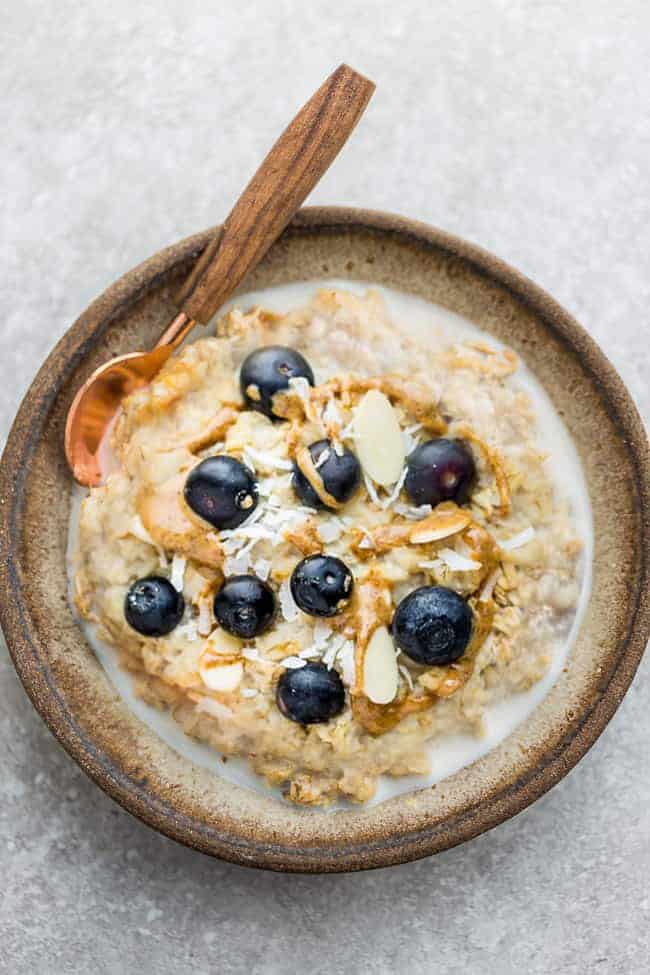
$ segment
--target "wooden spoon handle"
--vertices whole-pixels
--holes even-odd
[[[238,200],[216,237],[205,249],[177,298],[180,309],[190,318],[206,324],[251,268],[256,265],[278,237],[344,145],[366,107],[375,87],[373,83],[346,65],[338,67],[299,112],[277,141]]]

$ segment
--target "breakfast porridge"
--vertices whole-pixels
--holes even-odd
[[[318,289],[307,303],[287,313],[235,306],[218,321],[215,336],[197,339],[172,358],[150,386],[127,398],[111,434],[115,468],[83,502],[74,546],[74,604],[98,639],[112,646],[141,700],[171,713],[185,733],[227,756],[238,756],[296,803],[322,805],[341,798],[362,802],[372,799],[380,777],[427,776],[435,745],[459,734],[482,738],[488,709],[543,682],[574,621],[582,584],[585,540],[572,505],[549,468],[533,401],[518,379],[521,367],[514,352],[482,338],[430,334],[426,342],[396,325],[378,289],[362,294],[331,287]]]

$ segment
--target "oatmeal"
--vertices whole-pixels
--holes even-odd
[[[257,308],[227,312],[213,337],[198,339],[171,360],[151,385],[127,399],[111,436],[118,467],[84,500],[79,527],[74,585],[76,606],[100,639],[113,646],[142,699],[171,713],[186,733],[225,754],[245,757],[254,771],[299,803],[323,804],[338,798],[368,801],[382,776],[427,775],[433,746],[454,734],[483,735],[487,708],[534,686],[549,670],[553,645],[569,630],[578,599],[582,540],[569,504],[557,491],[547,469],[532,402],[516,380],[519,365],[515,354],[482,341],[416,340],[392,322],[380,294],[320,289],[306,306],[284,315]]]

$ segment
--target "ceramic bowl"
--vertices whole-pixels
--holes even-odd
[[[289,871],[328,872],[383,866],[423,857],[466,840],[516,814],[562,778],[588,750],[614,713],[631,681],[650,632],[648,572],[650,488],[648,445],[640,418],[619,376],[585,331],[547,294],[495,257],[444,232],[398,217],[353,209],[321,208],[303,210],[243,286],[244,290],[328,275],[366,280],[422,296],[468,318],[521,353],[547,391],[573,437],[587,477],[596,529],[592,596],[568,664],[548,696],[523,725],[486,756],[438,784],[367,808],[357,807],[331,813],[294,808],[271,797],[243,789],[182,758],[130,712],[105,675],[74,620],[66,598],[65,552],[71,479],[63,453],[64,420],[74,392],[95,367],[115,354],[152,345],[173,310],[172,295],[214,231],[207,231],[170,246],[121,278],[85,311],[52,352],[27,393],[9,437],[0,470],[0,620],[19,675],[37,710],[69,753],[93,780],[129,811],[159,831],[201,851],[239,863]]]

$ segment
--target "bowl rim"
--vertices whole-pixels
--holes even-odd
[[[607,685],[583,715],[577,730],[543,763],[503,787],[486,805],[478,804],[452,819],[417,832],[353,842],[332,851],[302,851],[280,846],[277,850],[216,836],[213,831],[197,829],[197,822],[165,806],[143,786],[138,786],[97,748],[73,721],[46,668],[39,661],[38,652],[20,610],[21,581],[17,555],[21,532],[20,515],[26,479],[22,460],[38,440],[33,430],[34,419],[47,414],[60,388],[56,379],[82,362],[104,326],[178,264],[196,258],[217,228],[211,228],[166,247],[120,277],[86,309],[51,351],[25,395],[7,439],[0,466],[0,584],[6,597],[0,601],[0,621],[16,670],[36,710],[72,758],[108,794],[132,814],[164,834],[191,847],[243,865],[298,872],[336,872],[380,867],[409,861],[441,851],[473,837],[518,813],[558,782],[582,758],[607,725],[631,683],[650,636],[650,595],[648,557],[650,550],[650,450],[643,422],[623,381],[593,339],[550,295],[502,260],[473,243],[421,222],[381,211],[331,206],[303,208],[290,224],[289,232],[316,232],[377,231],[465,261],[482,276],[506,289],[516,300],[529,308],[579,358],[592,383],[598,385],[606,411],[633,458],[641,531],[639,580],[634,615]]]

